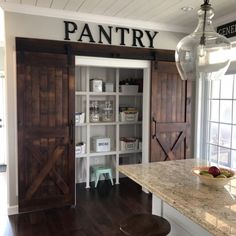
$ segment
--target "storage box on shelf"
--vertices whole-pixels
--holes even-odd
[[[83,112],[76,112],[75,115],[75,125],[79,125],[84,123],[85,121],[85,113]]]
[[[95,152],[109,152],[111,149],[111,139],[108,137],[102,137],[96,136],[91,138],[92,142],[92,150]]]
[[[104,91],[107,92],[114,92],[114,84],[112,83],[105,83],[104,87]]]
[[[93,92],[103,92],[103,80],[99,79],[91,79],[90,82],[90,91]]]
[[[127,93],[127,94],[129,93],[134,94],[138,93],[139,88],[138,85],[120,85],[120,92],[123,93]]]
[[[123,151],[133,151],[138,150],[138,140],[137,138],[133,138],[121,137],[120,140],[120,150]]]
[[[120,121],[123,122],[137,122],[138,120],[138,111],[134,108],[122,108],[118,109],[120,110]]]
[[[81,155],[86,153],[86,144],[84,142],[80,142],[76,144],[75,149],[75,153],[76,157],[81,156]]]
[[[129,93],[134,94],[139,92],[140,90],[139,85],[136,81],[136,79],[130,78],[125,78],[127,79],[123,79],[119,81],[119,89],[121,93]]]

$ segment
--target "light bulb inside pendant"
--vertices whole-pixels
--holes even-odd
[[[175,53],[176,64],[182,80],[194,80],[201,77],[212,80],[219,79],[223,76],[227,69],[230,63],[230,56],[231,44],[228,39],[221,35],[216,32],[212,24],[212,19],[214,15],[213,9],[209,3],[209,0],[205,0],[204,4],[202,4],[200,9],[198,12],[199,21],[197,27],[193,33],[183,38],[178,44]]]
[[[199,45],[198,47],[198,51],[199,57],[205,57],[206,56],[206,52],[205,47],[204,45]]]

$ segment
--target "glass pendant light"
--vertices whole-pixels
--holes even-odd
[[[212,19],[214,15],[213,9],[209,3],[209,0],[205,0],[198,12],[199,21],[197,27],[193,33],[183,38],[178,44],[175,53],[175,57],[177,68],[183,80],[194,80],[197,78],[204,78],[212,80],[221,78],[227,70],[230,63],[230,54],[231,44],[229,40],[225,37],[217,33],[214,29],[212,23]]]

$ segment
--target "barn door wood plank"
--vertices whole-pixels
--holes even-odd
[[[191,154],[191,91],[192,83],[181,80],[174,62],[164,62],[158,61],[158,69],[152,62],[151,83],[151,115],[152,119],[150,129],[151,136],[150,149],[150,161],[160,161],[181,159],[190,158]]]
[[[173,145],[171,146],[166,144],[165,141],[166,140],[161,140],[161,136],[157,135],[156,138],[156,139],[164,152],[165,152],[166,156],[165,161],[167,158],[171,160],[175,160],[175,156],[173,152],[176,150],[183,141],[185,139],[186,135],[185,131],[181,131],[179,135],[176,139]]]
[[[17,52],[17,89],[18,145],[19,201],[19,212],[24,212],[56,207],[60,206],[71,205],[75,203],[75,177],[74,172],[75,168],[74,153],[74,143],[70,143],[69,124],[73,125],[75,108],[74,106],[75,98],[74,85],[75,75],[74,70],[75,64],[73,55],[71,60],[72,64],[68,67],[68,57],[67,55],[25,51],[23,61],[21,56],[22,52]],[[26,148],[26,144],[31,146]],[[30,144],[27,144],[28,140]]]
[[[68,186],[63,179],[58,173],[53,166],[51,173],[50,171],[49,176],[54,180],[57,185],[65,195],[66,194],[69,192],[69,188]],[[38,149],[34,147],[34,149],[28,142],[25,147],[30,151],[35,158],[36,161],[42,166],[43,166],[43,161],[42,163],[41,158],[43,154]]]
[[[49,173],[58,159],[60,158],[64,150],[64,147],[60,146],[58,147],[57,147],[53,153],[51,158],[49,159],[40,172],[29,188],[26,193],[26,199],[31,199],[31,198],[33,195],[35,193],[42,182]]]

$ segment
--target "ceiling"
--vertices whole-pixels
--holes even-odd
[[[164,26],[180,27],[188,29],[192,29],[196,25],[197,21],[196,13],[203,1],[197,0],[0,0],[0,6],[9,11],[14,8],[14,12],[17,12],[18,8],[20,13],[22,8],[28,8],[28,13],[33,14],[31,11],[43,10],[48,11],[57,11],[80,16],[78,15],[86,14],[86,16],[93,15],[100,17],[108,17],[108,19],[120,19],[123,21],[137,21],[140,23],[153,23],[153,26],[159,24],[166,25]],[[220,23],[231,19],[235,20],[234,15],[236,11],[236,0],[211,0],[210,2],[215,10],[215,15],[214,22]],[[180,9],[185,6],[193,7],[193,10],[189,12],[185,12]],[[185,32],[189,30],[181,30]]]

